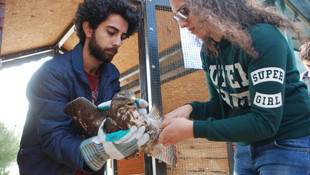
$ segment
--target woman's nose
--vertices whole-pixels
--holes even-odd
[[[188,24],[188,21],[187,20],[179,19],[179,25],[181,28],[185,28]]]

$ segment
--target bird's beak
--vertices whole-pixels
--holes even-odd
[[[131,106],[135,106],[134,105],[136,101],[136,97],[131,97],[131,102],[127,105]]]
[[[136,97],[131,97],[132,101],[135,102],[136,101]]]

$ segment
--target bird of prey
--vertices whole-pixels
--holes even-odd
[[[139,148],[143,153],[156,158],[174,167],[175,167],[176,163],[176,155],[175,146],[171,146],[165,147],[161,144],[156,144],[161,130],[159,129],[162,119],[156,106],[153,106],[150,112],[146,115],[140,115],[138,108],[137,99],[132,91],[123,90],[118,93],[112,98],[110,108],[107,110],[102,110],[83,97],[80,97],[70,102],[65,106],[64,110],[65,114],[73,117],[73,125],[78,136],[85,138],[96,136],[99,128],[103,120],[106,119],[105,124],[102,129],[107,133],[111,133],[120,130],[126,130],[135,125],[136,127],[145,126],[146,128],[146,132],[151,136],[148,142]],[[126,158],[128,159],[137,155],[134,154]],[[144,108],[148,105],[146,101],[145,101]]]

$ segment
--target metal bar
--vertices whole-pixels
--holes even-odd
[[[117,167],[117,160],[112,160],[111,163],[112,161],[113,171],[114,175],[117,175],[118,174]]]
[[[74,31],[75,26],[73,22],[69,25],[69,26],[61,36],[56,42],[57,43],[53,44],[59,48],[61,48],[63,45],[70,37],[74,32],[75,30]]]
[[[148,94],[147,71],[147,65],[148,67],[146,60],[148,52],[148,48],[146,45],[147,41],[147,33],[145,29],[146,28],[146,18],[145,20],[146,10],[145,3],[141,1],[141,6],[139,6],[139,9],[141,13],[142,19],[143,24],[141,25],[140,26],[138,34],[139,53],[139,57],[140,81],[140,97],[146,100],[150,102]],[[144,155],[144,165],[145,175],[150,175],[152,171],[152,162],[151,160],[148,156]]]
[[[157,37],[156,14],[156,7],[158,1],[147,0],[142,3],[141,9],[143,20],[143,24],[139,32],[139,46],[140,64],[141,97],[145,99],[149,102],[149,107],[151,107],[154,103],[160,111],[162,111],[162,105],[161,92],[159,64],[158,43]],[[152,158],[145,155],[144,157],[145,165],[145,175],[157,175],[167,175],[167,170],[165,163],[160,163],[156,160]]]
[[[41,54],[44,53],[49,52],[54,50],[54,46],[50,45],[51,46],[46,46],[38,48],[28,50],[20,52],[4,55],[1,55],[2,59],[3,59],[3,63],[14,60],[28,57]]]
[[[227,153],[228,165],[229,171],[229,175],[233,175],[234,171],[234,157],[233,159],[234,155],[234,151],[233,144],[230,142],[226,142]]]
[[[37,61],[42,59],[46,57],[52,57],[54,56],[54,52],[53,50],[49,50],[49,51],[43,53],[30,56],[26,57],[28,58],[18,59],[11,59],[3,63],[2,67],[0,67],[0,69],[2,69],[9,68],[13,66],[17,66],[21,65],[25,63],[28,63],[33,61]]]
[[[284,3],[288,8],[297,13],[300,20],[306,25],[310,28],[310,21],[307,20],[307,19],[303,14],[292,2],[288,0],[284,0],[284,1]],[[282,1],[283,1],[283,0],[280,0]]]
[[[146,58],[147,52],[148,54],[146,47],[146,42],[144,36],[145,36],[144,25],[141,25],[139,35],[139,57],[140,81],[140,92],[141,98],[145,99],[145,100],[149,101],[148,92],[147,73],[146,66],[147,68]],[[152,164],[150,159],[148,156],[144,155],[144,164],[145,174],[148,175],[152,172]]]
[[[129,78],[139,73],[139,69],[136,67],[133,68],[121,75],[120,76],[119,82],[120,80],[120,82],[124,81],[124,80]]]

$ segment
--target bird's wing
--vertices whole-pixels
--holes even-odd
[[[107,115],[107,111],[103,111],[99,109],[93,104],[90,101],[83,97],[79,97],[67,103],[67,104],[64,109],[65,114],[72,116],[73,120],[73,126],[77,135],[84,138],[88,138],[97,135],[98,131],[98,129],[101,123]]]
[[[163,120],[158,109],[154,104],[151,110],[147,115],[147,119],[148,118],[152,119],[153,126],[154,125],[158,127],[160,126]]]
[[[162,118],[158,109],[154,104],[153,106],[147,117],[151,119],[151,122],[148,128],[148,133],[151,134],[150,142],[143,148],[143,151],[149,155],[154,157],[160,161],[162,161],[174,167],[176,166],[177,158],[176,153],[176,149],[174,145],[166,147],[165,147],[161,144],[157,144],[157,140],[160,132],[159,126],[161,125],[163,119]],[[148,144],[150,144],[150,146],[147,145]]]

